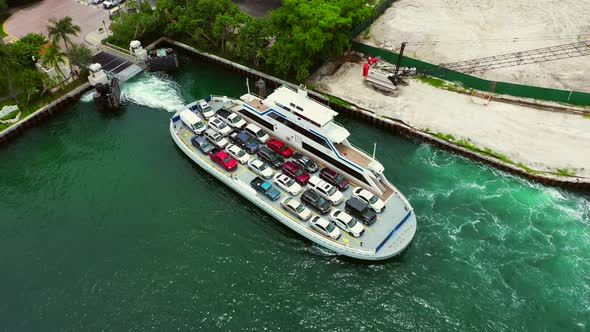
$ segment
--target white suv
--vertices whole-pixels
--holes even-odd
[[[246,131],[251,134],[255,137],[262,143],[266,143],[270,138],[270,137],[266,132],[256,125],[254,124],[248,124],[245,128]]]
[[[363,188],[357,187],[352,192],[353,196],[368,204],[370,208],[374,210],[377,213],[381,213],[385,207],[384,202],[375,195],[369,191]]]
[[[205,137],[210,141],[217,147],[221,149],[223,149],[228,143],[227,139],[225,139],[222,135],[215,131],[211,129],[208,129],[205,133]]]
[[[220,119],[216,117],[211,117],[209,120],[208,124],[210,128],[214,130],[224,136],[227,136],[232,130],[227,124]]]
[[[318,176],[311,176],[308,183],[309,187],[316,191],[319,195],[323,197],[334,205],[340,204],[343,200],[343,194],[335,187],[325,181],[321,180]]]

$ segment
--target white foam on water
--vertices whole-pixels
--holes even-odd
[[[131,81],[123,83],[121,87],[122,101],[132,102],[139,105],[143,105],[152,108],[161,109],[170,112],[174,112],[180,109],[186,104],[181,94],[179,84],[167,78],[165,74],[153,73],[144,73],[137,78]]]
[[[95,90],[93,89],[84,94],[80,99],[80,101],[85,103],[92,102],[93,100],[93,95],[95,92]]]

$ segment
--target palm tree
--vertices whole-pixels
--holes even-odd
[[[63,63],[63,58],[65,54],[61,49],[54,44],[53,44],[45,48],[45,51],[42,57],[43,64],[54,68],[58,71],[65,80],[66,78],[59,65],[61,63]]]
[[[48,27],[48,33],[54,44],[58,44],[60,40],[63,40],[67,55],[69,52],[69,46],[72,42],[70,38],[70,35],[76,36],[81,30],[79,26],[73,24],[71,16],[67,16],[59,20],[51,19],[48,21],[51,23]],[[69,61],[70,73],[73,73],[71,62]]]
[[[18,106],[18,101],[16,98],[16,94],[14,94],[13,88],[12,75],[12,71],[20,66],[13,53],[8,46],[7,46],[0,37],[0,72],[6,75],[8,84],[9,93],[14,99]]]

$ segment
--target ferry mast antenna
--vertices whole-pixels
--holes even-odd
[[[376,148],[377,142],[374,142],[373,157],[372,155],[373,160],[375,160]]]
[[[247,91],[249,95],[250,93],[249,80],[247,76],[246,83],[247,87]]]

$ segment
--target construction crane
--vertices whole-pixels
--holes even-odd
[[[399,55],[394,69],[391,64],[384,62],[380,62],[380,59],[373,57],[369,57],[363,68],[363,75],[365,79],[365,83],[380,92],[388,95],[399,96],[399,91],[398,86],[403,85],[407,86],[408,82],[403,77],[416,74],[416,68],[400,67],[406,43],[405,41],[401,45]]]

